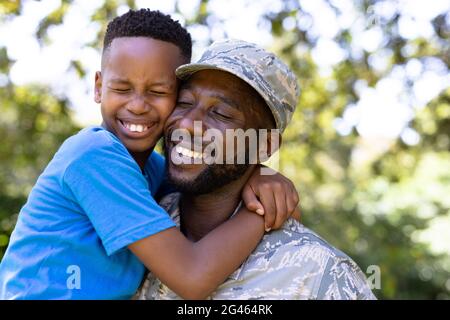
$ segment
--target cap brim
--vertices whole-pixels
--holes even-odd
[[[214,65],[210,64],[198,63],[190,63],[192,64],[187,64],[179,66],[175,71],[176,75],[179,79],[184,80],[188,78],[195,73],[202,70],[219,70],[229,72],[239,77],[240,79],[240,76],[224,68],[218,67]]]

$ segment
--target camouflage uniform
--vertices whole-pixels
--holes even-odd
[[[346,255],[330,245],[317,235],[294,219],[288,219],[281,229],[266,233],[257,247],[241,266],[211,295],[209,299],[343,299],[376,299],[366,282],[365,276],[356,264]],[[177,295],[150,273],[135,298],[145,300],[152,300],[181,299]],[[159,204],[168,212],[179,227],[180,218],[179,205],[180,193],[173,193],[163,198]]]

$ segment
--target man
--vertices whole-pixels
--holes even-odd
[[[290,120],[297,104],[299,92],[295,75],[275,56],[252,44],[235,40],[214,43],[197,63],[184,65],[177,69],[177,76],[184,81],[180,89],[177,105],[165,126],[165,145],[169,179],[181,193],[167,195],[160,203],[170,214],[185,235],[196,242],[210,231],[229,219],[240,206],[240,194],[245,182],[258,165],[252,161],[256,156],[259,163],[262,145],[275,146],[269,156],[277,146],[273,135],[258,136],[258,151],[256,155],[250,153],[251,142],[245,144],[245,163],[211,163],[194,161],[205,157],[205,142],[200,143],[202,150],[198,151],[198,141],[191,147],[191,141],[172,142],[175,131],[182,129],[195,136],[195,132],[200,130],[202,135],[212,129],[222,133],[223,141],[214,140],[218,146],[222,146],[223,158],[229,159],[229,153],[235,153],[231,158],[237,159],[236,148],[228,148],[231,138],[225,134],[227,130],[254,130],[277,129],[282,133]],[[278,230],[267,233],[258,246],[243,264],[211,295],[209,299],[375,299],[359,267],[347,256],[327,243],[292,217]],[[142,299],[175,299],[180,298],[150,273],[137,296]],[[282,207],[285,203],[276,203],[277,208]],[[264,201],[265,195],[260,193],[259,198]],[[238,156],[243,150],[237,150]]]

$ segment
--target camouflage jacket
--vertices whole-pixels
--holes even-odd
[[[348,256],[330,245],[317,235],[294,219],[289,219],[280,229],[266,233],[257,247],[247,259],[208,299],[347,299],[376,299],[371,291],[361,270]],[[150,273],[149,273],[134,299],[150,300],[181,299],[177,295]],[[165,196],[159,204],[168,211],[174,221],[179,225],[179,204],[180,194],[176,193]]]

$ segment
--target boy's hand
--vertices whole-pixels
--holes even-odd
[[[297,191],[293,183],[288,179],[279,173],[275,171],[273,175],[261,175],[261,167],[260,165],[249,179],[243,190],[242,195],[243,200],[248,210],[252,211],[264,216],[266,231],[280,228],[285,221],[292,215],[299,220],[300,212],[297,207],[299,200]],[[273,170],[265,167],[264,170]]]

